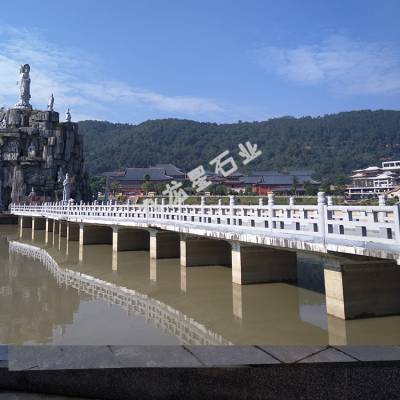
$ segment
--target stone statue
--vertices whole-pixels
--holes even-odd
[[[70,174],[66,173],[65,178],[63,182],[63,202],[68,202],[70,199],[70,182],[69,175]]]
[[[20,99],[18,103],[16,105],[17,108],[30,108],[31,106],[29,102],[30,98],[31,98],[30,91],[30,65],[28,64],[24,64],[26,65],[21,65],[20,70],[20,80],[18,81],[20,93]]]
[[[48,111],[54,111],[54,97],[52,93],[49,99],[48,105],[47,109],[48,107]]]
[[[71,122],[71,117],[70,108],[68,108],[66,112],[65,117],[66,122]]]

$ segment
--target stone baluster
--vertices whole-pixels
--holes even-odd
[[[158,208],[158,198],[155,198],[154,201],[154,209],[153,211],[155,215],[155,218],[157,218]]]
[[[165,207],[165,198],[162,198],[161,201],[161,219],[164,219]]]
[[[289,206],[294,206],[295,204],[295,198],[294,196],[290,196],[289,199]]]
[[[378,198],[378,205],[381,206],[386,206],[386,196],[384,195],[379,195]]]
[[[261,208],[264,204],[264,200],[261,196],[258,201],[259,208],[260,206]]]
[[[326,201],[325,192],[318,192],[317,196],[318,218],[319,223],[318,224],[318,229],[319,235],[323,237],[324,243],[325,243],[325,218]]]
[[[201,210],[200,222],[204,222],[205,220],[205,215],[204,217],[205,212],[205,208],[206,202],[205,196],[201,196],[200,200]]]
[[[331,196],[327,196],[327,205],[329,206],[333,206],[333,197]]]
[[[268,226],[271,231],[273,228],[274,207],[275,203],[274,201],[274,197],[275,197],[273,192],[269,192],[271,193],[268,193],[268,208],[269,212],[268,221]]]

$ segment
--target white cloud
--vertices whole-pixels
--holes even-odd
[[[92,59],[76,50],[58,48],[42,38],[40,34],[24,29],[19,30],[9,26],[0,26],[0,105],[5,104],[10,105],[15,104],[18,98],[18,92],[16,84],[18,77],[19,66],[28,62],[31,66],[31,85],[32,105],[44,109],[51,93],[55,95],[55,106],[61,113],[66,106],[72,106],[74,120],[86,118],[108,119],[113,120],[120,118],[115,109],[132,110],[136,107],[155,110],[165,114],[194,117],[224,113],[224,107],[213,99],[191,96],[170,96],[141,88],[133,87],[129,83],[104,79],[101,73],[96,69],[97,60]],[[127,115],[124,120],[133,121],[134,117]]]
[[[321,43],[310,45],[302,45],[292,48],[286,48],[270,46],[255,50],[256,61],[265,68],[273,71],[286,79],[304,84],[315,84],[326,83],[335,91],[344,94],[391,94],[400,92],[400,49],[397,45],[389,43],[370,43],[351,40],[343,36],[332,36]]]

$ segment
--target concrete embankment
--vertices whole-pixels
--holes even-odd
[[[266,399],[398,399],[400,391],[400,346],[380,347],[282,346],[81,346],[23,346],[9,348],[7,358],[0,367],[0,392],[9,390],[85,397],[95,399],[122,400],[136,398],[164,399],[169,398],[202,399],[206,398],[241,399],[259,398]]]

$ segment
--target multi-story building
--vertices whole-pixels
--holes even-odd
[[[400,185],[400,161],[387,161],[382,163],[382,167],[372,166],[364,169],[354,170],[351,176],[353,183],[347,186],[347,193],[350,198],[355,199],[373,197],[387,193]]]

